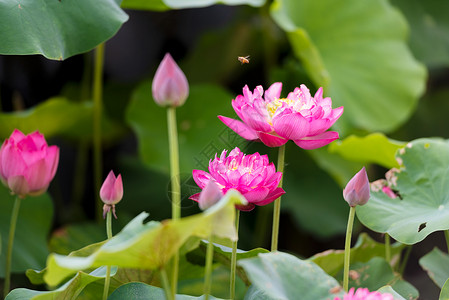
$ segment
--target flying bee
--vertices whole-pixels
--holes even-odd
[[[242,63],[240,64],[248,64],[249,62],[250,55],[249,57],[249,55],[244,57],[242,56],[240,56],[238,57],[238,61]]]

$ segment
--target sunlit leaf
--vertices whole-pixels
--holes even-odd
[[[300,294],[302,299],[333,299],[337,296],[342,297],[343,293],[339,283],[332,277],[327,274],[313,262],[301,260],[290,254],[279,252],[259,254],[257,257],[239,260],[237,264],[243,267],[254,287],[264,295],[261,299],[297,299]],[[250,291],[254,300],[254,291]]]
[[[51,199],[47,193],[37,197],[27,197],[21,201],[14,239],[12,261],[12,273],[22,273],[30,268],[41,269],[45,264],[45,260],[48,254],[47,237],[51,227],[51,223],[53,216],[53,205]],[[4,278],[5,274],[6,249],[8,242],[11,215],[14,203],[14,196],[11,196],[9,191],[2,185],[0,187],[0,231],[2,250],[0,254],[0,277]]]
[[[449,299],[449,278],[444,284],[442,288],[439,296],[439,300],[445,300]]]
[[[380,133],[373,133],[364,137],[350,136],[343,140],[339,140],[329,145],[329,152],[333,153],[337,153],[348,160],[360,162],[366,164],[375,163],[389,169],[395,167],[399,167],[399,165],[395,159],[395,154],[398,149],[404,147],[406,143],[393,140]]]
[[[118,6],[120,1],[108,0],[98,0],[94,2],[89,0],[68,1],[60,0],[50,1],[46,0],[24,1],[6,0],[0,2],[0,19],[2,23],[0,54],[26,55],[35,54],[41,54],[48,58],[59,60],[65,59],[76,54],[87,52],[113,36],[128,18],[127,14]]]
[[[435,283],[439,287],[442,289],[449,277],[449,258],[448,254],[444,253],[440,250],[438,248],[434,248],[431,252],[428,253],[424,256],[420,258],[419,263],[424,270],[426,270],[429,276]]]
[[[167,220],[161,223],[153,221],[143,224],[144,219],[148,217],[148,213],[142,213],[131,221],[121,232],[103,244],[99,249],[89,256],[82,257],[51,254],[47,261],[47,270],[44,276],[45,281],[52,286],[56,285],[63,279],[79,270],[107,265],[111,265],[128,268],[155,269],[165,265],[190,236],[196,236],[202,238],[208,238],[211,234],[235,240],[237,237],[234,224],[235,212],[234,204],[247,202],[238,192],[229,191],[224,198],[215,205],[202,213],[177,220]]]
[[[449,145],[447,141],[436,139],[419,139],[410,143],[396,154],[397,161],[403,162],[400,171],[393,180],[398,184],[392,188],[399,192],[400,197],[391,198],[381,191],[372,191],[370,199],[366,205],[357,207],[357,216],[364,225],[377,232],[388,233],[396,240],[406,244],[413,244],[422,240],[432,232],[449,229],[449,184],[449,179],[447,175],[449,170]]]
[[[302,62],[307,72],[316,85],[324,87],[324,95],[332,97],[334,106],[345,106],[345,112],[335,125],[344,130],[354,127],[375,131],[391,131],[398,127],[411,115],[419,97],[425,89],[426,72],[423,66],[414,59],[406,45],[407,31],[407,23],[401,14],[385,0],[362,2],[355,0],[333,0],[317,1],[275,0],[271,7],[272,16],[281,28],[286,31],[294,52]]]
[[[50,291],[39,291],[22,288],[15,289],[9,293],[5,300],[23,300],[30,299],[37,300],[70,299],[78,299],[79,295],[85,287],[91,283],[99,280],[103,281],[106,276],[106,267],[101,267],[87,274],[83,272],[78,272],[74,277],[57,289]],[[113,278],[111,281],[110,289],[114,289],[118,287]],[[113,276],[117,273],[117,267],[112,267],[110,275]]]

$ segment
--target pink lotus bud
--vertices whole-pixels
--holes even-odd
[[[122,179],[120,173],[116,178],[113,171],[111,170],[104,182],[100,190],[100,198],[105,204],[103,208],[103,216],[104,218],[111,208],[115,218],[117,219],[117,216],[115,214],[115,205],[122,199],[123,195],[123,188]]]
[[[346,202],[352,207],[358,205],[363,205],[367,203],[370,197],[370,189],[368,177],[364,166],[348,183],[343,191],[343,196]]]
[[[177,107],[183,105],[189,94],[189,85],[186,77],[168,52],[164,57],[157,70],[152,83],[152,91],[153,97],[156,103],[161,106],[173,106]]]
[[[9,138],[5,140],[0,149],[0,178],[3,184],[8,187],[13,193],[22,197],[29,195],[37,196],[45,192],[55,175],[59,160],[59,148],[56,146],[48,146],[46,141],[43,135],[37,131],[25,136],[21,131],[15,129]]]
[[[223,194],[217,183],[210,179],[206,186],[200,194],[198,201],[200,210],[204,210],[212,206],[220,200],[223,196]]]

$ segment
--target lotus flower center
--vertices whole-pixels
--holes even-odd
[[[271,118],[275,115],[278,109],[286,106],[291,107],[293,107],[295,102],[295,101],[288,98],[278,98],[273,101],[267,104],[267,110]]]

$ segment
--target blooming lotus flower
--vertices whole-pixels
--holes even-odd
[[[117,219],[115,212],[115,205],[122,200],[123,194],[123,188],[122,179],[120,174],[116,177],[113,171],[111,170],[108,175],[103,184],[100,190],[100,198],[105,204],[103,208],[103,217],[105,217],[108,212],[112,209],[113,215]]]
[[[343,196],[345,200],[350,206],[363,205],[367,203],[370,197],[370,187],[368,177],[364,166],[348,183],[343,191]]]
[[[334,300],[394,300],[394,298],[391,294],[387,293],[381,293],[376,291],[372,292],[371,292],[366,288],[360,288],[354,293],[355,289],[351,288],[348,293],[346,293],[342,299],[338,297],[334,298]]]
[[[209,173],[201,170],[193,170],[193,179],[201,189],[205,189],[207,184],[212,181],[218,186],[224,196],[229,189],[235,189],[241,193],[249,203],[244,206],[237,206],[237,208],[243,211],[249,211],[253,209],[255,205],[262,206],[270,203],[286,192],[278,186],[283,173],[276,171],[274,164],[269,162],[267,155],[261,155],[257,153],[250,155],[245,155],[238,148],[234,148],[227,157],[227,150],[224,150],[219,157],[215,154],[215,159],[209,162]],[[200,193],[190,196],[192,200],[199,201],[201,196]]]
[[[303,85],[288,94],[288,98],[280,98],[282,83],[276,82],[264,93],[263,88],[258,85],[252,94],[247,85],[243,89],[243,95],[239,95],[231,102],[234,110],[243,122],[222,116],[218,116],[222,122],[242,137],[248,140],[259,140],[269,147],[277,147],[285,144],[288,140],[292,140],[300,147],[304,149],[315,149],[326,145],[339,138],[338,132],[327,131],[343,113],[343,107],[332,109],[331,99],[322,97],[323,91],[320,87],[313,98],[305,85]]]
[[[59,148],[56,146],[48,146],[46,141],[43,135],[37,131],[25,136],[20,130],[15,129],[9,138],[5,140],[0,149],[0,178],[3,184],[8,187],[13,193],[22,197],[29,195],[37,196],[45,192],[55,175],[59,160]]]
[[[189,93],[189,85],[186,77],[168,52],[164,57],[157,70],[152,83],[152,91],[153,97],[156,103],[161,106],[173,106],[177,107],[183,105],[187,98]]]

